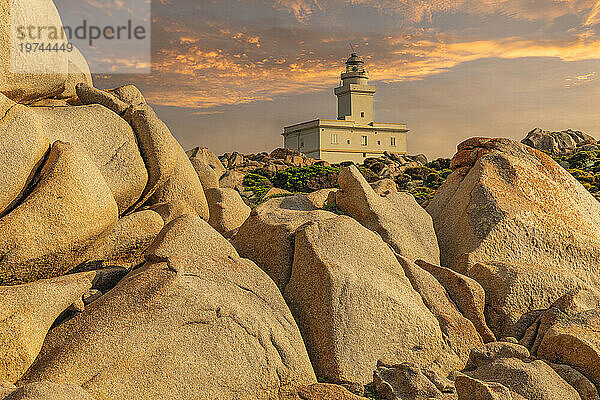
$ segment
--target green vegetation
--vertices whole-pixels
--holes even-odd
[[[299,192],[303,193],[315,191],[323,187],[322,184],[334,182],[341,168],[337,167],[330,167],[315,165],[307,167],[296,167],[277,172],[273,180],[273,186],[293,192]]]
[[[581,184],[593,194],[600,195],[600,150],[594,151],[581,151],[572,155],[564,156],[553,156],[554,160],[569,171]]]
[[[243,185],[246,190],[252,191],[256,197],[261,197],[273,186],[267,177],[254,173],[249,173],[244,176]]]

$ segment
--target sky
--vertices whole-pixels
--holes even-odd
[[[375,120],[379,122],[404,122],[408,124],[408,150],[410,154],[424,153],[430,158],[453,155],[458,143],[471,136],[500,136],[521,140],[530,129],[538,127],[549,130],[576,129],[600,138],[600,36],[600,0],[159,0],[152,1],[152,74],[94,75],[95,86],[105,88],[131,83],[138,86],[185,149],[203,145],[218,154],[234,151],[245,153],[268,151],[281,146],[283,126],[318,118],[335,118],[337,114],[333,89],[338,83],[352,44],[365,61],[373,84],[378,85],[375,100]]]

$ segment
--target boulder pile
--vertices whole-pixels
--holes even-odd
[[[391,155],[359,165],[332,165],[283,150],[251,156],[233,153],[218,157],[205,147],[185,151],[134,85],[104,90],[93,87],[89,74],[68,74],[36,83],[25,79],[0,90],[1,179],[0,204],[0,399],[95,400],[159,399],[312,400],[373,398],[386,400],[473,399],[600,400],[600,205],[580,182],[548,155],[525,144],[502,138],[472,138],[462,143],[451,161]],[[398,177],[410,173],[440,187],[424,209]],[[279,187],[253,204],[263,187],[260,179],[311,188],[309,195]],[[26,0],[33,7],[56,11],[50,0]],[[431,176],[434,167],[446,175],[441,181]],[[8,81],[7,72],[0,69],[0,83]],[[70,65],[57,54],[56,65]],[[306,173],[301,181],[289,171]]]

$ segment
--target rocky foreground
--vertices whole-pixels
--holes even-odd
[[[372,160],[363,165],[330,166],[279,150],[259,160],[232,154],[219,158],[203,147],[185,152],[134,85],[102,91],[94,87],[84,64],[56,56],[55,63],[65,71],[39,81],[22,78],[0,94],[0,313],[0,398],[40,400],[215,399],[304,400],[351,399],[497,399],[600,400],[600,202],[569,171],[598,149],[585,137],[573,146],[528,135],[529,145],[501,138],[472,138],[460,144],[452,161],[436,164],[446,175],[422,207],[409,191],[400,191],[393,175],[405,173],[397,164],[428,165],[421,156],[388,162]],[[281,193],[257,181],[271,172],[273,180],[309,194]],[[330,175],[294,175],[290,168],[334,168]],[[548,152],[561,163],[534,147],[557,145]],[[380,181],[375,171],[388,171],[389,177]]]

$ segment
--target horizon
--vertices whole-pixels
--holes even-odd
[[[410,3],[388,0],[255,0],[242,2],[234,0],[177,1],[161,0],[152,5],[152,75],[95,75],[95,84],[102,89],[132,82],[139,87],[185,148],[207,147],[219,154],[235,151],[242,153],[268,152],[284,144],[281,135],[284,126],[319,118],[336,119],[336,100],[333,92],[352,44],[365,61],[371,77],[370,83],[377,85],[375,100],[375,119],[379,122],[406,122],[410,130],[408,137],[408,154],[422,153],[431,158],[452,156],[458,143],[471,136],[500,136],[520,140],[533,128],[556,131],[570,129],[582,131],[596,138],[600,137],[600,116],[592,112],[592,105],[600,103],[600,84],[598,79],[600,2],[580,0],[533,2],[521,0],[439,1],[415,1]]]

